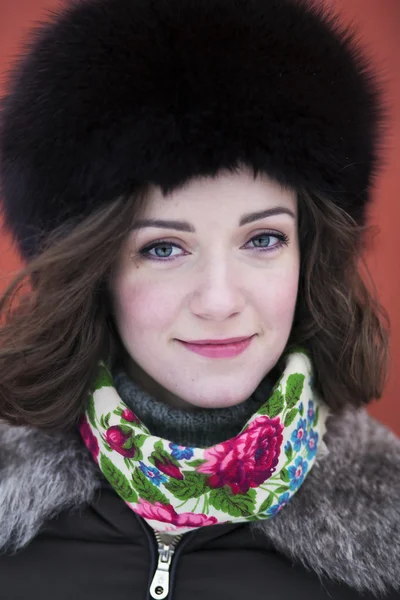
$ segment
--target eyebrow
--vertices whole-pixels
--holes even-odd
[[[278,206],[273,208],[258,212],[245,214],[240,220],[239,225],[240,226],[271,216],[282,214],[287,214],[294,219],[296,218],[295,213],[287,207]]]
[[[195,227],[186,221],[155,219],[142,219],[135,222],[132,229],[139,229],[149,227],[164,228],[193,233],[195,232]],[[242,216],[239,223],[239,227],[261,219],[280,214],[287,214],[295,220],[296,217],[294,212],[287,208],[278,206],[273,208],[252,213],[248,213]]]

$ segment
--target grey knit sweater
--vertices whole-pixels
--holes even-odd
[[[273,382],[266,378],[250,398],[236,406],[218,409],[200,409],[195,412],[173,408],[159,401],[142,390],[127,374],[123,367],[119,366],[113,370],[114,384],[121,398],[125,403],[149,429],[151,434],[164,438],[180,445],[204,448],[231,438],[238,434],[247,421],[269,397],[273,386]]]

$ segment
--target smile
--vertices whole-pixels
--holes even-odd
[[[206,340],[186,341],[178,340],[186,349],[197,354],[210,358],[229,358],[237,356],[243,353],[249,346],[254,336],[242,338],[232,338],[224,340]]]

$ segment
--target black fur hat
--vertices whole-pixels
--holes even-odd
[[[10,230],[24,259],[29,259],[37,253],[36,231],[41,228],[47,233],[68,217],[79,219],[122,194],[129,194],[146,181],[160,186],[165,194],[197,175],[211,175],[244,162],[256,172],[262,171],[285,185],[323,192],[361,223],[365,221],[372,180],[378,167],[380,137],[383,114],[380,87],[352,32],[342,27],[333,13],[300,0],[77,0],[35,29],[11,75],[2,108],[0,142],[0,173],[4,225]]]

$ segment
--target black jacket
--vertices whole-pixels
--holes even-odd
[[[361,411],[328,419],[327,454],[318,460],[300,490],[277,516],[259,523],[209,526],[185,535],[178,544],[171,562],[168,600],[260,599],[371,600],[379,595],[387,600],[400,599],[400,440]],[[26,428],[3,427],[0,436],[0,542],[3,554],[0,558],[0,598],[6,600],[147,600],[158,557],[156,540],[151,528],[126,505],[103,478],[79,438],[72,433],[50,434]]]

